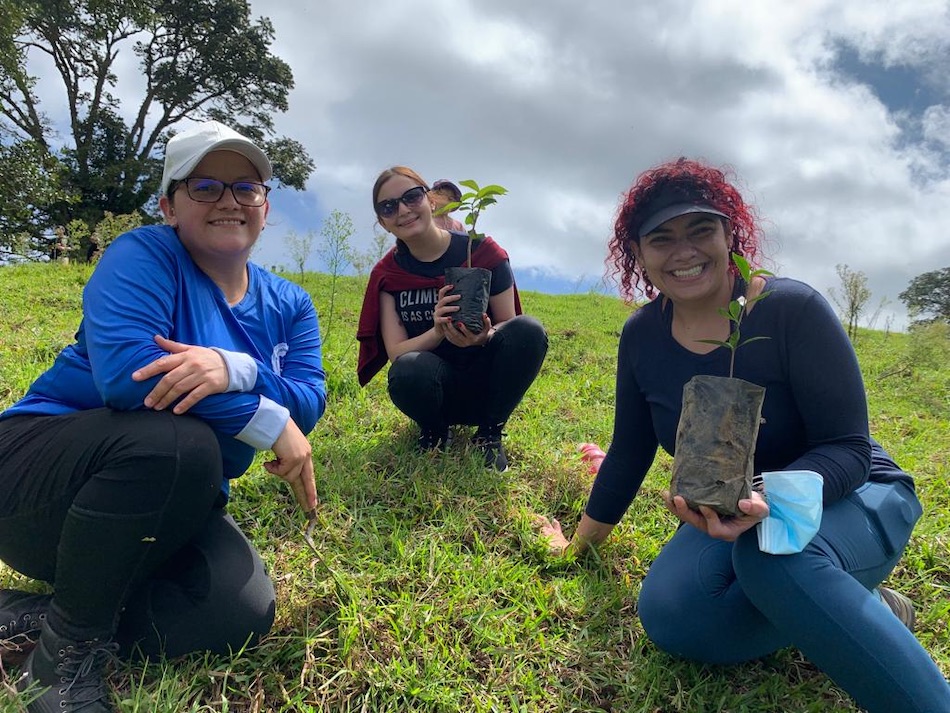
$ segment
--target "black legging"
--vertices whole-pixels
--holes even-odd
[[[21,416],[0,420],[0,559],[17,571],[54,585],[50,621],[75,636],[117,637],[126,650],[138,643],[143,653],[175,655],[198,649],[226,653],[268,632],[274,616],[274,591],[260,558],[229,516],[214,504],[220,499],[221,456],[216,435],[203,421],[166,412],[119,412],[103,408],[56,416]]]
[[[537,376],[546,354],[549,341],[543,327],[534,317],[522,315],[500,324],[486,347],[473,347],[460,351],[457,361],[451,362],[432,352],[409,352],[398,357],[390,367],[388,375],[389,394],[396,407],[423,427],[436,429],[455,424],[491,426],[505,423]]]

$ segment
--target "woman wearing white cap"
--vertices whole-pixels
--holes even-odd
[[[695,374],[733,376],[729,352],[716,346],[730,337],[730,321],[723,313],[739,297],[765,295],[742,319],[741,339],[751,341],[736,355],[734,376],[767,387],[754,458],[754,473],[766,473],[765,499],[757,490],[738,502],[739,515],[725,518],[705,506],[692,511],[682,496],[664,496],[666,507],[682,522],[651,565],[638,596],[638,616],[645,633],[662,651],[701,663],[730,664],[758,658],[793,644],[867,710],[881,713],[950,711],[950,686],[913,634],[914,606],[904,595],[879,586],[898,562],[922,510],[911,479],[870,436],[865,392],[856,355],[836,315],[821,295],[803,283],[788,278],[753,276],[747,285],[733,265],[731,253],[755,262],[760,236],[754,210],[720,169],[682,158],[644,172],[623,198],[609,250],[625,295],[638,286],[652,300],[629,317],[620,340],[613,439],[597,475],[583,515],[569,544],[556,521],[539,523],[552,549],[581,551],[605,539],[624,514],[639,489],[660,445],[671,455],[675,450],[684,386]],[[822,475],[817,527],[780,554],[759,542],[757,527],[770,513],[770,476],[801,479],[803,470]]]
[[[267,215],[271,163],[253,141],[211,120],[174,136],[167,144],[160,202],[166,225],[141,227],[119,237],[105,252],[83,292],[83,317],[75,340],[0,419],[0,559],[24,575],[51,583],[52,596],[0,590],[0,620],[6,623],[7,650],[29,651],[18,686],[48,690],[28,707],[30,711],[111,711],[100,667],[113,649],[171,656],[197,650],[227,653],[268,632],[274,617],[274,588],[256,551],[226,511],[230,480],[244,473],[258,450],[272,450],[275,457],[264,467],[289,482],[300,505],[308,509],[316,505],[311,449],[306,436],[324,411],[326,401],[317,316],[306,292],[247,261]]]

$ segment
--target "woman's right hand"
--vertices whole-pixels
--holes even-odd
[[[284,429],[271,448],[276,458],[263,464],[266,470],[288,482],[300,507],[306,512],[316,507],[317,501],[311,443],[291,418],[288,419]]]
[[[551,555],[558,556],[563,555],[570,543],[564,534],[561,525],[557,519],[553,518],[549,519],[541,515],[535,517],[534,524],[538,529],[540,537],[545,543]]]
[[[753,527],[769,515],[769,508],[766,500],[761,494],[753,490],[748,498],[738,500],[738,507],[741,514],[730,517],[721,517],[709,507],[700,506],[699,511],[690,509],[683,497],[678,495],[671,497],[668,491],[662,493],[666,508],[683,522],[693,526],[714,538],[733,542],[744,532]]]

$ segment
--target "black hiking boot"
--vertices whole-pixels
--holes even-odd
[[[418,451],[425,452],[436,450],[444,452],[450,447],[452,440],[452,431],[448,428],[430,428],[422,427],[417,442]]]
[[[502,441],[504,434],[502,430],[504,424],[489,426],[480,426],[472,440],[474,446],[482,451],[486,468],[493,468],[500,473],[508,470],[508,461]]]
[[[109,700],[109,693],[102,675],[106,662],[114,657],[119,645],[107,640],[94,639],[86,641],[77,641],[58,634],[50,626],[48,621],[44,621],[38,643],[26,661],[17,684],[18,690],[22,692],[30,690],[31,699],[27,706],[28,713],[114,713]],[[37,698],[31,698],[38,691],[43,691]]]
[[[51,598],[49,594],[38,594],[14,590],[0,590],[0,661],[4,666],[20,664],[34,648],[39,638],[41,625],[45,619]]]

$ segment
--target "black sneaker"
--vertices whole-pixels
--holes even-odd
[[[878,588],[883,603],[887,605],[898,619],[912,632],[914,631],[916,616],[915,609],[912,601],[904,595],[894,590],[882,586]]]
[[[33,649],[40,636],[41,623],[45,620],[51,597],[47,594],[37,594],[13,590],[0,590],[0,661],[5,665],[19,665]]]
[[[48,621],[44,621],[39,642],[27,659],[17,683],[18,691],[43,692],[27,704],[28,713],[114,713],[109,698],[109,693],[102,675],[106,663],[114,657],[119,645],[104,640],[77,641],[58,635],[50,626]]]
[[[499,472],[504,472],[508,470],[508,461],[502,441],[504,435],[503,430],[504,423],[492,426],[480,426],[472,440],[474,446],[483,452],[485,467],[493,468]]]
[[[417,443],[418,450],[422,452],[437,450],[444,453],[452,443],[452,432],[450,428],[434,429],[422,427]]]

